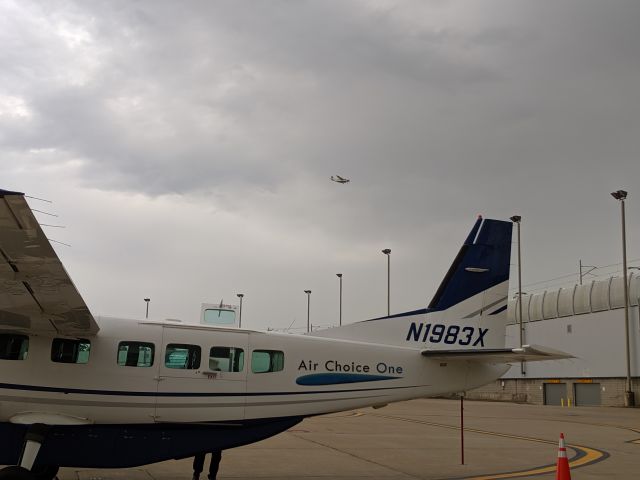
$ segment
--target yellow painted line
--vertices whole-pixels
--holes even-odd
[[[493,474],[484,476],[466,477],[465,480],[486,480],[503,479],[524,477],[538,475],[548,473],[554,473],[556,470],[556,464],[552,465],[526,470],[501,474]],[[576,468],[587,465],[598,460],[604,456],[604,453],[592,448],[573,445],[567,445],[567,447],[583,451],[585,455],[576,460],[569,462],[570,468]],[[555,444],[555,442],[547,441],[542,441],[542,443],[546,443]]]
[[[465,477],[465,480],[492,480],[524,477],[548,473],[552,473],[556,471],[556,465],[552,464],[527,470],[497,474],[493,474],[469,477]],[[588,447],[576,445],[568,445],[566,446],[578,452],[577,459],[569,461],[570,468],[576,468],[588,465],[597,461],[605,457],[606,453],[599,450]],[[556,441],[547,440],[531,437],[515,435],[470,428],[464,428],[465,432],[468,432],[499,437],[546,444],[557,445]],[[460,427],[456,426],[420,420],[373,413],[366,413],[366,414],[390,419],[422,424],[449,429],[460,430]],[[640,444],[640,439],[631,442]],[[582,456],[578,455],[582,452]]]

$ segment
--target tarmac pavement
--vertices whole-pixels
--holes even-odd
[[[469,479],[482,480],[512,478],[554,479],[559,432],[565,434],[574,479],[636,479],[640,468],[640,410],[609,407],[560,407],[469,401],[465,401],[464,465],[461,465],[460,400],[422,399],[390,405],[382,409],[365,409],[310,418],[276,437],[254,444],[224,452],[218,479],[247,480],[251,479],[270,480],[346,480],[369,479],[392,480],[427,479]],[[64,468],[59,473],[60,480],[190,480],[192,475],[191,459],[169,461],[131,469],[99,470]]]

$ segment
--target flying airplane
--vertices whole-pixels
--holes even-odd
[[[350,182],[350,179],[345,178],[339,175],[333,176],[333,175],[329,178],[331,178],[331,180],[337,183],[345,184]]]
[[[512,223],[479,217],[428,307],[302,335],[295,335],[236,328],[234,308],[223,305],[204,306],[199,324],[155,319],[137,320],[94,316],[70,279],[22,193],[0,190],[0,449],[1,479],[52,480],[60,466],[87,468],[131,467],[249,444],[275,435],[311,416],[472,389],[499,378],[509,367],[508,362],[569,358],[564,353],[536,346],[504,347]]]

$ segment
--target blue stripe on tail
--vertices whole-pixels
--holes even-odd
[[[486,219],[479,217],[429,305],[429,310],[445,310],[481,292],[497,285],[509,279],[512,231],[512,222]]]

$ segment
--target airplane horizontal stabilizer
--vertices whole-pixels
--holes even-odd
[[[573,356],[564,352],[548,348],[535,345],[524,345],[520,348],[490,349],[458,350],[422,350],[421,353],[425,357],[437,360],[454,361],[477,361],[491,363],[506,363],[522,361],[534,361],[555,360],[573,358]]]

